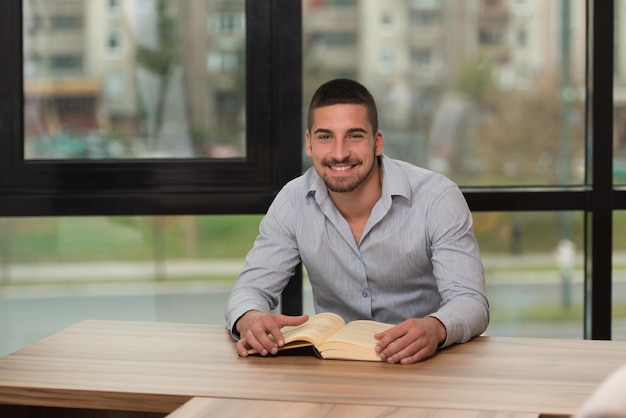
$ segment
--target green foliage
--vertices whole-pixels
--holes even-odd
[[[208,217],[201,218],[198,223],[199,233],[202,239],[203,244],[200,253],[200,257],[215,258],[243,258],[252,246],[257,235],[260,221],[263,215],[216,215]]]
[[[511,252],[514,228],[517,228],[520,249],[524,252],[545,253],[552,253],[566,233],[570,239],[576,243],[583,242],[583,212],[527,212],[523,213],[509,212],[477,212],[472,214],[474,219],[474,232],[480,244],[482,253],[504,253]],[[566,230],[562,229],[564,225],[568,226]]]
[[[154,140],[150,146],[154,150],[158,149],[159,145],[161,130],[164,122],[165,106],[168,88],[173,71],[179,60],[177,44],[178,40],[176,36],[176,22],[174,18],[170,16],[167,9],[169,2],[163,0],[159,0],[157,4],[157,34],[158,44],[156,49],[151,49],[139,46],[137,48],[137,60],[140,66],[157,75],[160,80],[157,99],[154,108],[155,119],[153,123],[153,132]],[[140,109],[140,116],[145,117],[145,112],[141,112],[146,104],[141,102]]]
[[[157,35],[159,44],[157,49],[150,49],[139,46],[137,49],[137,59],[141,66],[150,71],[162,77],[167,77],[178,60],[176,29],[176,20],[169,15],[167,9],[168,2],[164,0],[159,0],[157,4]]]
[[[57,218],[22,218],[0,219],[0,247],[11,262],[51,262],[117,260],[124,261],[147,260],[155,258],[243,258],[252,245],[257,234],[261,215],[217,215],[192,217],[79,217]]]
[[[167,258],[221,258],[242,259],[253,245],[262,215],[249,215],[165,216],[161,217],[79,217],[57,218],[0,218],[0,248],[4,248],[13,262],[24,262],[110,260],[143,260],[153,258],[157,246]],[[523,252],[550,253],[555,249],[562,235],[560,213],[544,212],[511,213],[507,212],[475,212],[474,217],[474,231],[479,241],[482,254],[508,253],[511,248],[512,226],[516,221],[521,229],[521,247]],[[626,211],[617,211],[614,215],[614,250],[626,250]],[[569,232],[574,242],[582,242],[583,226],[583,213],[570,213]]]
[[[614,227],[613,242],[613,246],[614,250],[626,250],[626,211],[615,211],[613,214],[613,223]]]
[[[491,323],[505,322],[509,322],[513,320],[521,322],[547,322],[552,321],[556,322],[563,321],[582,321],[584,309],[582,305],[579,304],[566,309],[558,305],[533,305],[519,310],[511,309],[503,309],[493,312],[492,310]],[[622,303],[617,303],[613,305],[612,314],[612,318],[626,318],[626,304]]]
[[[137,57],[138,61],[142,67],[149,71],[162,77],[165,77],[169,75],[176,58],[174,51],[164,50],[154,50],[143,47],[137,47]]]
[[[507,309],[493,310],[490,320],[491,323],[506,322],[514,321],[519,322],[536,322],[559,321],[575,320],[580,321],[583,316],[583,308],[581,305],[573,306],[568,309],[565,309],[559,305],[533,305],[528,307],[517,309]]]
[[[457,78],[455,87],[458,92],[462,93],[469,99],[477,103],[483,103],[489,95],[496,90],[496,84],[493,78],[493,70],[492,65],[489,61],[483,60],[473,60],[465,63],[461,66]]]

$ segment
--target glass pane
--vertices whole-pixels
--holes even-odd
[[[228,158],[245,156],[245,0],[176,2],[160,0],[24,0],[24,152],[27,159],[128,159],[151,158]]]
[[[613,169],[614,175],[614,183],[626,184],[626,55],[624,48],[626,48],[626,25],[624,21],[626,18],[626,2],[623,0],[615,0],[614,4],[615,10],[615,44],[613,49],[614,57],[614,123],[613,127],[614,131],[614,165]]]
[[[584,173],[585,0],[452,1],[432,0],[399,1],[357,0],[350,2],[303,0],[303,44],[304,109],[318,85],[331,78],[347,77],[356,79],[368,87],[378,102],[380,125],[385,135],[385,153],[446,174],[461,185],[532,185],[583,184]],[[310,160],[304,157],[304,167],[310,167]]]
[[[261,215],[222,215],[218,216],[15,218],[0,218],[0,336],[0,357],[83,319],[112,319],[223,324],[225,301],[257,233]],[[485,267],[492,319],[487,333],[491,335],[582,338],[582,263],[583,215],[578,213],[504,212],[474,213],[474,230],[479,241]],[[614,292],[616,312],[616,338],[624,338],[624,325],[618,325],[625,292],[618,287]],[[309,283],[304,281],[304,312],[314,313]]]
[[[612,279],[613,277],[612,292],[612,332],[611,337],[615,340],[626,340],[626,211],[614,211],[613,228]]]
[[[583,214],[566,212],[556,213],[532,212],[488,212],[474,214],[474,230],[480,245],[486,276],[488,297],[490,304],[491,320],[487,331],[488,335],[558,338],[583,338],[583,261]]]
[[[243,261],[257,234],[261,215],[225,215],[221,216],[19,218],[0,218],[0,336],[0,357],[84,319],[109,319],[195,323],[224,324],[225,302],[236,277],[243,265]]]

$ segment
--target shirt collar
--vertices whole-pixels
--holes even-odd
[[[402,169],[401,164],[402,162],[392,159],[384,155],[381,157],[383,172],[383,190],[382,192],[383,196],[401,196],[410,201],[411,196],[411,188],[405,170]]]

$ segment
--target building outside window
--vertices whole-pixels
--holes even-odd
[[[215,2],[186,2],[179,5],[151,1],[115,1],[105,0],[72,2],[72,14],[68,14],[68,3],[62,1],[38,2],[25,0],[24,19],[33,29],[25,34],[25,88],[31,111],[25,127],[25,150],[28,159],[49,158],[50,154],[37,155],[42,143],[52,144],[64,138],[80,147],[89,148],[88,141],[95,131],[106,142],[115,143],[123,152],[108,156],[113,159],[180,158],[212,158],[219,154],[240,157],[245,155],[245,98],[243,93],[245,57],[245,17],[243,1]],[[95,112],[81,121],[91,120],[93,125],[77,124],[67,113],[58,109],[57,103],[79,102],[94,104],[85,109],[77,109],[78,113]],[[124,80],[123,97],[112,93],[111,73],[120,80]],[[90,157],[89,153],[56,153],[57,158],[72,159]],[[224,96],[236,97],[236,110],[231,99],[227,110],[220,107]],[[51,20],[51,29],[35,22]],[[211,29],[207,31],[206,22],[211,22]],[[219,123],[228,120],[226,127]],[[101,19],[103,15],[115,19]]]

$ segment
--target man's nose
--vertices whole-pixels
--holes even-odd
[[[333,158],[339,161],[341,161],[345,159],[349,156],[350,152],[349,148],[346,143],[347,142],[343,139],[339,139],[335,141],[332,152],[333,152]]]

